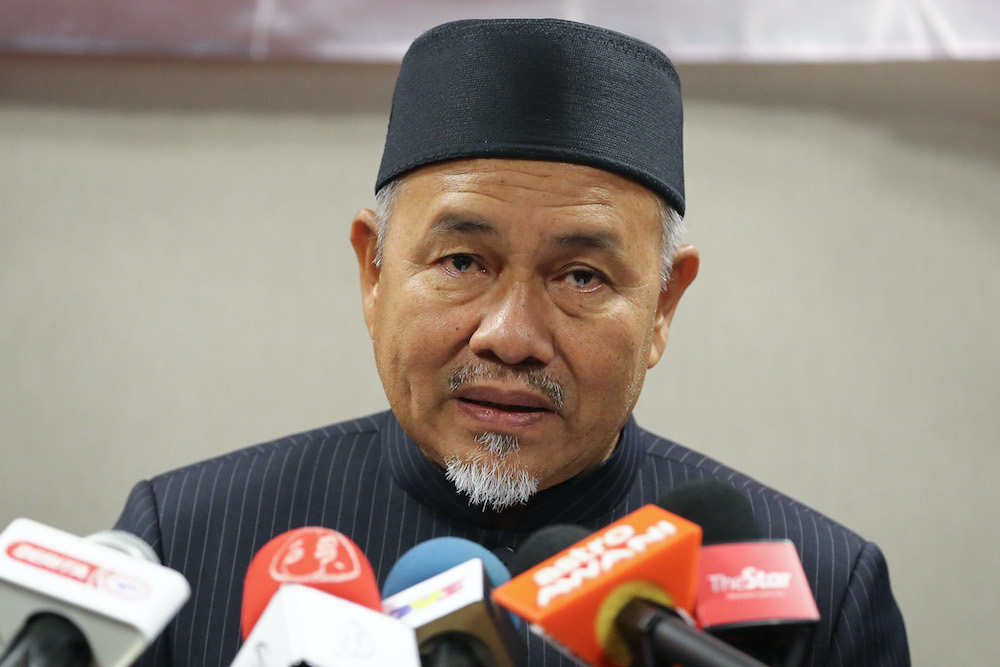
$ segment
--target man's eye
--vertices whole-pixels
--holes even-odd
[[[464,254],[458,254],[445,257],[442,261],[445,268],[457,273],[465,273],[473,270],[476,266],[476,261],[472,256]]]
[[[595,289],[601,285],[601,280],[599,275],[593,271],[585,269],[577,269],[569,272],[566,276],[566,280],[573,286],[579,289],[588,290]]]

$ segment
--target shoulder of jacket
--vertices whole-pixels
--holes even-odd
[[[285,452],[312,445],[369,446],[383,427],[390,412],[382,412],[289,435],[226,453],[161,473],[149,479],[150,484],[158,486],[180,477],[186,476],[205,468],[231,467],[253,459],[272,456],[276,452]]]
[[[649,464],[663,469],[671,478],[688,480],[712,478],[725,482],[745,493],[762,528],[769,537],[776,538],[811,532],[824,538],[843,542],[851,552],[858,552],[867,541],[855,532],[816,509],[772,487],[709,456],[651,432],[639,428],[643,452]]]

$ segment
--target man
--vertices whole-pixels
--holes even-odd
[[[885,562],[877,547],[823,516],[715,461],[640,429],[631,415],[647,370],[661,359],[679,300],[698,272],[698,252],[679,241],[684,202],[679,81],[668,58],[644,42],[590,26],[556,20],[496,20],[449,23],[423,34],[409,50],[401,68],[378,182],[376,210],[361,210],[349,235],[359,262],[364,314],[391,411],[286,438],[184,468],[136,485],[118,525],[143,537],[192,582],[193,598],[145,659],[147,665],[226,665],[238,649],[242,577],[254,553],[274,535],[302,525],[328,526],[349,535],[369,557],[381,582],[403,551],[441,534],[465,537],[492,549],[515,549],[536,528],[558,522],[600,528],[690,479],[717,477],[745,492],[765,536],[795,541],[822,614],[807,665],[901,665],[909,662],[903,621],[889,588]],[[535,637],[528,640],[528,664],[570,664]]]

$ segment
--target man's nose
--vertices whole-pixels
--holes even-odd
[[[519,281],[505,286],[498,285],[494,294],[483,302],[480,323],[470,339],[470,349],[479,356],[494,357],[505,364],[512,365],[527,363],[545,365],[553,361],[554,347],[547,309],[544,288],[527,281]]]

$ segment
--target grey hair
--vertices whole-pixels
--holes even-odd
[[[675,255],[683,240],[686,230],[682,216],[657,195],[661,227],[661,266],[660,287],[661,291],[666,289]],[[376,192],[374,211],[376,218],[376,254],[374,260],[375,266],[381,266],[383,251],[392,210],[402,179],[398,178],[386,184]]]
[[[661,197],[657,196],[657,203],[660,217],[661,235],[661,273],[660,290],[665,292],[670,278],[670,274],[677,251],[683,242],[686,232],[686,228],[682,216],[672,207],[667,204]]]
[[[387,183],[377,191],[375,197],[374,210],[376,221],[376,253],[373,261],[376,267],[380,267],[382,262],[385,241],[387,235],[389,219],[391,215],[391,211],[395,202],[401,179],[397,178]]]

